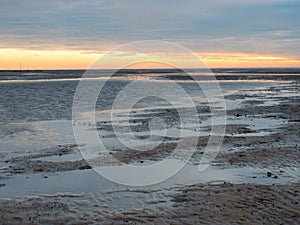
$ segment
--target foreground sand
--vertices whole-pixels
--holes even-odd
[[[150,221],[156,224],[287,224],[300,224],[300,202],[299,184],[289,185],[276,185],[268,186],[249,184],[223,184],[210,186],[204,185],[198,185],[182,188],[175,194],[172,197],[173,206],[163,211],[143,212],[137,212],[130,215],[123,213],[116,218],[123,219],[119,222],[126,221],[136,221],[145,222]]]
[[[287,185],[267,185],[269,186],[250,184],[230,184],[229,183],[216,185],[195,185],[176,189],[173,194],[169,196],[173,205],[159,209],[138,209],[130,211],[109,211],[101,209],[97,204],[92,206],[90,201],[81,201],[77,199],[83,196],[77,195],[62,196],[64,201],[46,201],[42,197],[34,199],[24,199],[19,201],[1,200],[1,204],[0,209],[1,213],[0,220],[1,224],[111,224],[134,224],[138,223],[157,224],[300,224],[300,195],[299,184]]]

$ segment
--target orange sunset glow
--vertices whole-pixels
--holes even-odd
[[[34,50],[12,49],[0,49],[0,70],[28,70],[51,69],[87,69],[95,62],[100,59],[104,53],[91,53],[87,51],[61,50],[52,51],[44,50]],[[195,54],[206,63],[210,68],[242,68],[277,67],[300,67],[300,60],[291,57],[287,57],[272,55],[253,54],[234,52],[207,52],[199,53],[199,52]],[[166,68],[166,64],[154,63],[157,62],[164,62],[164,57],[172,58],[176,61],[180,60],[180,65],[185,68],[197,68],[197,63],[190,61],[185,62],[183,57],[174,56],[170,53],[160,57],[149,55],[146,56],[147,61],[153,61],[153,63],[139,63],[131,66],[131,68]],[[122,54],[111,58],[103,64],[98,63],[100,69],[116,68],[116,61],[124,61],[125,65],[130,54]],[[133,56],[137,62],[145,60],[145,55],[139,56],[138,54]]]

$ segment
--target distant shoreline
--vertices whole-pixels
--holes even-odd
[[[18,69],[12,70],[1,70],[0,68],[0,73],[5,72],[46,72],[48,73],[60,71],[65,72],[72,72],[76,71],[79,72],[83,72],[88,70],[95,71],[118,71],[118,73],[125,73],[129,72],[138,73],[146,73],[150,72],[155,73],[159,73],[163,72],[166,73],[170,73],[182,71],[211,71],[215,73],[221,72],[236,73],[290,73],[300,73],[300,68],[294,67],[287,68],[283,67],[273,68],[269,68],[265,67],[267,68],[184,68],[180,69],[174,68],[153,68],[131,69],[119,69],[121,70],[115,69],[88,69],[90,68],[84,69],[50,69],[28,70],[22,70]]]

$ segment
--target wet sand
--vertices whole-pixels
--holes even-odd
[[[154,209],[148,208],[141,208],[130,211],[120,210],[111,211],[100,206],[101,204],[101,199],[92,200],[89,196],[83,196],[79,194],[58,194],[55,196],[29,198],[16,201],[2,199],[0,208],[1,214],[1,224],[134,224],[138,223],[157,224],[299,224],[300,220],[300,211],[299,207],[300,201],[299,184],[281,185],[230,184],[226,183],[217,185],[197,185],[178,188],[169,196],[173,205],[165,207],[158,207]],[[160,205],[158,200],[151,203],[153,204]]]
[[[91,193],[58,193],[51,195],[22,196],[17,198],[0,198],[0,224],[138,224],[143,223],[158,224],[300,224],[300,177],[299,168],[300,162],[299,145],[300,131],[299,127],[300,117],[300,108],[299,83],[295,81],[280,87],[271,87],[263,90],[261,96],[248,94],[234,94],[226,96],[227,101],[245,98],[240,107],[227,110],[227,116],[235,122],[228,125],[223,144],[224,148],[218,155],[211,166],[216,170],[240,168],[250,168],[250,174],[253,169],[252,183],[230,183],[225,181],[207,184],[181,185],[175,185],[161,191],[150,189],[132,189],[126,188],[116,192],[130,192],[128,199],[135,198],[136,193],[140,194],[142,207],[136,207],[117,209],[110,208],[109,201],[115,193],[114,189],[103,196],[98,196]],[[91,170],[90,165],[83,159],[76,159],[68,161],[46,161],[41,158],[55,156],[62,157],[78,153],[78,145],[63,145],[37,152],[33,152],[1,161],[0,190],[6,186],[7,180],[23,174],[41,174],[47,180],[47,174],[61,172]],[[110,153],[123,162],[130,163],[137,163],[149,160],[155,161],[165,157],[174,149],[176,138],[168,138],[167,142],[151,151],[131,151],[127,150],[119,151],[115,150]],[[208,136],[190,138],[197,138],[199,151],[195,152],[191,160],[191,164],[197,164],[203,153],[203,148],[206,144]],[[257,122],[254,127],[246,123],[257,120],[262,121],[281,121],[275,126],[271,125],[265,127]],[[287,90],[294,90],[294,95],[287,95],[269,96],[269,99],[262,97],[268,92],[283,93]],[[111,165],[116,162],[106,161],[106,156],[94,160],[100,165]],[[137,132],[143,131],[147,123],[135,120]],[[265,169],[266,173],[257,175],[255,171],[260,168]],[[101,129],[111,130],[110,125],[104,124]],[[162,113],[167,117],[173,114],[169,111]],[[262,180],[265,184],[255,183],[258,179]],[[288,178],[283,183],[280,179],[284,177]],[[145,195],[151,195],[150,199],[146,200]],[[267,104],[270,98],[274,103]],[[115,198],[122,198],[121,194]]]

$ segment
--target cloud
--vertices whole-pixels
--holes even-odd
[[[0,19],[0,44],[2,48],[55,49],[68,49],[94,51],[100,51],[107,50],[117,45],[132,41],[150,39],[174,41],[187,47],[194,51],[216,51],[266,53],[299,56],[300,48],[299,40],[300,36],[299,24],[300,16],[299,12],[300,2],[295,0],[256,0],[252,1],[240,0],[205,0],[201,1],[197,0],[184,1],[178,0],[155,0],[151,1],[139,0],[118,1],[114,0],[91,0],[87,1],[79,0],[48,1],[30,0],[23,1],[13,0],[1,0]]]

